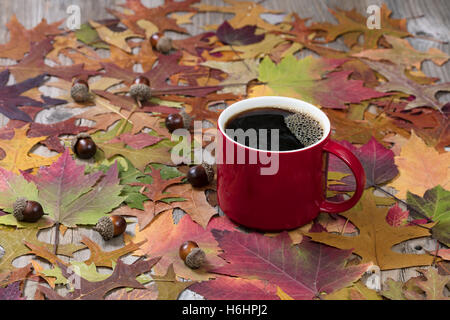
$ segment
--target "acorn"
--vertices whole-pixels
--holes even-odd
[[[190,168],[187,174],[187,179],[190,184],[194,187],[203,187],[209,184],[213,181],[215,172],[213,166],[205,162],[200,165],[197,165]]]
[[[72,141],[71,147],[73,151],[77,156],[78,157],[82,159],[90,159],[96,154],[97,148],[96,144],[88,133],[79,133]]]
[[[84,80],[80,79],[76,78],[78,79],[75,79],[72,85],[70,93],[74,101],[79,102],[84,102],[90,100],[91,95],[90,97],[89,87],[88,83]]]
[[[134,79],[133,83],[130,88],[130,95],[134,98],[139,101],[145,101],[149,99],[150,99],[151,95],[150,82],[148,78],[144,76],[140,75]]]
[[[122,216],[116,215],[110,215],[112,216],[107,216],[100,218],[96,225],[94,226],[93,230],[98,231],[105,241],[112,239],[112,238],[122,234],[125,232],[127,225],[125,220]]]
[[[170,133],[176,130],[181,128],[188,129],[190,128],[192,122],[192,118],[183,110],[179,113],[172,113],[168,115],[165,121],[165,124]]]
[[[30,222],[35,222],[39,220],[44,214],[42,206],[38,202],[34,201],[21,197],[16,200],[13,205],[13,214],[15,218],[19,221]]]
[[[160,32],[155,32],[150,38],[150,43],[156,50],[165,54],[169,52],[171,50],[172,46],[172,39],[169,37],[165,36]]]
[[[193,269],[197,269],[203,265],[206,259],[206,255],[204,251],[200,249],[197,243],[193,241],[185,241],[180,247],[179,252],[180,258],[184,261],[187,266]]]
[[[311,145],[315,143],[321,139],[323,135],[323,129],[319,121],[315,119],[310,115],[306,113],[301,112],[297,112],[284,118],[285,123],[287,127],[296,138],[306,147]]]

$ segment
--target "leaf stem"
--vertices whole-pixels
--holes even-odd
[[[60,223],[58,220],[55,224],[56,229],[55,232],[55,238],[53,250],[54,255],[58,255],[57,254],[59,242],[60,228]]]

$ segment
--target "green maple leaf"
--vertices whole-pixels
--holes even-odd
[[[33,175],[23,172],[24,177],[36,185],[39,192],[39,201],[48,215],[54,222],[58,222],[68,227],[74,227],[79,224],[88,225],[92,225],[96,223],[100,217],[111,211],[122,203],[125,198],[120,196],[122,188],[119,182],[117,165],[112,165],[105,175],[100,171],[86,175],[84,173],[85,167],[76,165],[67,148],[63,155],[54,163],[49,167],[41,167],[37,174]]]
[[[308,56],[298,61],[294,56],[290,55],[284,58],[280,63],[276,64],[268,57],[265,57],[259,66],[259,80],[266,83],[269,88],[277,95],[289,96],[301,99],[312,104],[329,108],[337,108],[341,109],[346,108],[346,103],[359,103],[363,100],[380,97],[387,95],[363,86],[363,81],[357,80],[348,80],[351,71],[341,71],[329,73],[346,61],[345,59],[331,59],[315,58]]]

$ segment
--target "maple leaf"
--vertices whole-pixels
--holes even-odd
[[[119,207],[111,213],[115,215],[132,216],[136,217],[138,220],[139,231],[142,231],[146,226],[150,224],[157,215],[167,210],[175,208],[170,204],[160,201],[156,202],[150,201],[145,201],[146,197],[144,195],[145,199],[139,199],[142,207],[142,209],[138,209],[132,208],[128,205]],[[0,217],[0,222],[2,220]]]
[[[219,27],[216,32],[218,39],[225,44],[232,45],[247,45],[262,41],[266,35],[264,34],[255,35],[256,26],[252,26],[248,25],[241,28],[234,28],[225,20]]]
[[[216,279],[193,284],[189,289],[203,296],[208,300],[279,300],[277,293],[277,287],[274,285],[265,281],[254,279],[246,279],[227,277],[217,277]]]
[[[360,58],[366,58],[377,61],[384,60],[390,61],[398,65],[402,65],[406,67],[414,67],[419,70],[421,69],[421,65],[424,60],[430,60],[440,66],[450,59],[448,55],[435,48],[431,48],[426,52],[421,52],[414,49],[407,40],[387,35],[383,36],[393,47],[388,49],[372,49],[363,51],[352,56]]]
[[[33,29],[27,30],[23,27],[17,19],[16,15],[12,15],[9,22],[6,25],[10,33],[10,40],[8,43],[0,45],[0,58],[9,58],[15,60],[21,60],[26,53],[30,50],[32,42],[38,42],[44,40],[47,36],[56,35],[64,32],[64,30],[58,28],[64,20],[64,19],[51,24],[48,24],[46,19],[44,19],[35,27]]]
[[[230,6],[217,6],[205,4],[193,5],[200,11],[212,12],[216,12],[231,13],[236,15],[229,20],[229,24],[235,28],[239,28],[244,27],[248,25],[252,26],[253,25],[263,29],[269,30],[280,30],[277,26],[268,23],[260,17],[261,14],[268,13],[280,13],[280,11],[266,9],[258,3],[247,1],[224,0],[225,3],[230,4]]]
[[[167,270],[167,273],[163,276],[158,276],[156,275],[152,276],[156,283],[158,291],[158,295],[157,300],[176,300],[182,292],[196,282],[190,281],[177,281],[173,265],[170,265]]]
[[[351,254],[351,250],[340,250],[314,243],[305,237],[298,246],[293,246],[289,236],[286,231],[273,239],[256,233],[247,234],[225,230],[211,230],[214,236],[225,253],[220,255],[230,263],[210,271],[216,273],[251,278],[255,277],[266,280],[278,286],[287,294],[295,299],[311,299],[316,298],[323,293],[329,293],[353,283],[367,270],[370,264],[348,267],[344,267],[346,261]]]
[[[354,147],[352,144],[344,140],[339,142],[342,145],[349,149],[360,161],[366,174],[366,181],[365,188],[368,188],[381,185],[390,181],[398,175],[398,170],[394,161],[394,153],[385,147],[372,137],[371,140],[359,148]],[[345,184],[333,186],[332,190],[347,191],[351,191],[355,189],[355,181],[353,176],[346,176],[338,182]],[[330,156],[329,165],[329,170],[347,173],[351,173],[347,166],[335,156]]]
[[[41,167],[35,176],[24,172],[22,173],[26,179],[35,183],[39,191],[39,201],[51,219],[68,227],[74,227],[78,224],[86,224],[91,225],[97,223],[98,219],[122,203],[125,197],[119,196],[122,188],[119,184],[117,164],[113,165],[101,179],[102,172],[96,172],[88,175],[84,175],[85,165],[78,166],[72,158],[68,148],[64,153],[57,161],[47,168]]]
[[[18,173],[22,170],[26,170],[52,164],[55,160],[59,158],[59,155],[51,157],[45,157],[35,154],[29,153],[33,146],[42,141],[47,140],[46,136],[41,137],[29,138],[26,135],[29,128],[29,124],[19,129],[14,129],[14,135],[12,139],[8,140],[0,140],[0,148],[7,154],[0,162],[0,166],[14,173]]]
[[[334,41],[338,36],[352,33],[354,37],[352,43],[353,44],[357,43],[357,38],[360,34],[364,34],[364,48],[376,48],[380,37],[386,34],[401,38],[403,37],[412,36],[407,32],[406,19],[391,19],[390,17],[392,13],[384,2],[380,10],[380,24],[384,27],[377,29],[378,28],[369,29],[367,26],[367,17],[360,14],[354,9],[349,11],[345,11],[340,9],[335,10],[329,9],[338,21],[337,25],[326,22],[322,23],[314,23],[311,27],[312,30],[322,30],[326,32],[325,42]]]
[[[90,256],[88,260],[83,262],[87,265],[93,264],[97,267],[107,267],[112,268],[114,263],[116,263],[119,258],[136,250],[144,243],[146,242],[146,240],[138,243],[131,242],[124,246],[116,250],[110,251],[103,251],[101,247],[96,243],[90,239],[85,236],[84,235],[81,241],[89,248],[90,252]]]
[[[88,71],[83,69],[83,64],[73,65],[69,66],[51,67],[45,64],[44,59],[47,54],[53,49],[51,42],[52,39],[48,38],[38,43],[33,44],[29,54],[18,63],[7,67],[14,76],[16,81],[20,82],[32,77],[35,77],[42,74],[52,75],[69,81],[74,77],[79,75],[88,76],[98,74],[94,71]]]
[[[362,86],[363,82],[358,80],[347,80],[351,71],[340,71],[331,73],[324,79],[321,78],[327,71],[331,71],[346,61],[339,59],[330,60],[324,59],[316,59],[311,56],[298,60],[291,55],[284,58],[280,63],[276,65],[266,56],[259,66],[259,80],[267,83],[266,85],[277,95],[285,95],[299,98],[313,104],[328,108],[346,108],[345,103],[358,103],[363,100],[380,97],[386,95],[368,88]],[[333,92],[332,96],[329,92]]]
[[[221,265],[225,262],[218,257],[219,249],[217,243],[211,233],[212,228],[232,230],[235,226],[225,217],[218,217],[211,220],[206,230],[191,220],[190,215],[184,215],[177,224],[174,224],[172,217],[172,209],[159,214],[150,225],[141,231],[136,230],[136,234],[135,241],[149,240],[135,253],[139,255],[146,254],[149,258],[161,256],[161,259],[154,269],[155,274],[160,275],[164,275],[172,263],[176,274],[182,278],[194,280],[207,280],[215,276],[207,272],[208,268]],[[189,239],[196,242],[206,255],[206,261],[204,265],[198,269],[190,269],[179,256],[179,248],[184,239]]]
[[[135,279],[137,276],[143,273],[150,271],[153,266],[159,261],[159,257],[154,259],[144,260],[139,260],[129,265],[125,264],[122,260],[118,260],[113,272],[109,277],[101,281],[91,282],[70,272],[67,266],[60,264],[59,265],[65,278],[71,278],[73,283],[78,282],[73,291],[64,297],[58,294],[54,291],[39,284],[38,288],[48,299],[53,300],[102,300],[107,293],[114,289],[124,287],[137,288],[144,289],[145,287]]]
[[[16,107],[21,106],[35,106],[40,107],[44,105],[43,103],[22,95],[21,94],[44,83],[45,79],[45,75],[42,74],[36,77],[28,79],[22,82],[9,86],[6,85],[9,78],[9,70],[5,70],[0,73],[0,112],[8,118],[28,122],[32,121],[29,115]]]
[[[346,236],[323,232],[310,232],[305,234],[313,240],[339,248],[344,249],[354,249],[354,253],[362,257],[362,263],[371,262],[380,267],[381,270],[387,270],[422,265],[430,265],[434,259],[431,255],[423,254],[405,254],[392,251],[391,247],[403,241],[431,235],[427,229],[416,226],[393,227],[386,222],[387,209],[377,208],[374,197],[370,189],[365,191],[359,203],[355,207],[350,210],[340,214],[350,220],[359,230],[359,235],[353,236]],[[433,224],[427,224],[428,227]]]
[[[20,288],[20,281],[18,281],[11,284],[10,284],[4,288],[0,288],[0,300],[25,300],[24,296],[23,298],[22,296],[22,292]]]
[[[395,162],[400,172],[399,177],[390,184],[390,185],[400,192],[396,195],[400,198],[405,198],[407,191],[416,194],[422,195],[425,191],[440,184],[444,188],[450,188],[450,168],[447,166],[450,161],[450,153],[439,154],[434,148],[427,146],[413,131],[410,138],[403,146],[400,155],[395,157]]]
[[[364,60],[367,65],[385,77],[389,81],[376,87],[376,90],[383,92],[389,92],[398,91],[412,95],[416,98],[411,101],[410,100],[404,110],[412,109],[418,107],[431,107],[437,110],[441,110],[443,106],[439,102],[435,97],[438,92],[446,92],[450,91],[450,82],[430,85],[422,85],[410,79],[405,75],[403,66],[374,61]]]

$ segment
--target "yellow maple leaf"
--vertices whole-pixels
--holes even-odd
[[[400,192],[396,195],[400,198],[405,198],[408,191],[418,195],[423,195],[425,191],[440,184],[445,189],[450,188],[450,153],[443,153],[441,154],[432,147],[428,147],[413,131],[410,138],[404,145],[401,150],[400,155],[395,157],[395,162],[401,175],[390,185]]]
[[[29,128],[29,124],[19,129],[14,129],[14,137],[9,140],[0,140],[0,147],[5,152],[6,156],[0,161],[0,165],[5,169],[15,173],[20,173],[20,170],[26,170],[44,166],[50,165],[59,158],[59,154],[52,157],[45,157],[35,154],[29,153],[31,148],[40,142],[47,139],[47,136],[28,138],[26,134]]]

